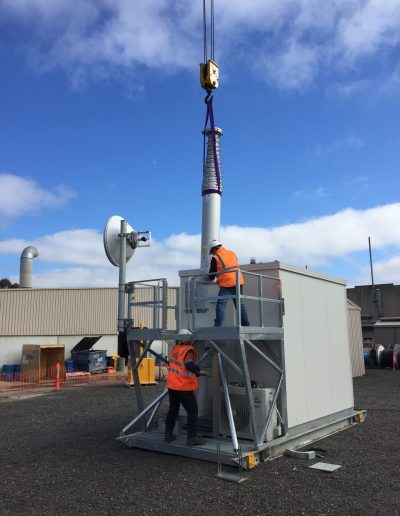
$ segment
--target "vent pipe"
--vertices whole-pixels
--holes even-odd
[[[20,279],[19,283],[21,288],[32,288],[32,260],[40,255],[36,247],[32,246],[27,246],[23,251],[21,255],[20,264]]]

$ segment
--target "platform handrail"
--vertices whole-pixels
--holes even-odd
[[[187,309],[188,317],[188,326],[191,332],[196,330],[196,314],[199,303],[222,300],[220,299],[231,299],[236,300],[236,326],[240,327],[242,322],[241,319],[241,302],[246,299],[259,302],[259,313],[260,327],[265,327],[264,322],[264,303],[281,304],[280,317],[280,325],[282,325],[283,299],[281,296],[281,283],[280,279],[272,276],[246,271],[235,266],[211,274],[215,277],[222,274],[229,270],[235,271],[236,281],[236,295],[212,296],[196,296],[196,282],[199,278],[203,278],[202,286],[215,285],[214,281],[209,279],[209,274],[203,272],[195,273],[188,277],[188,293],[187,297],[188,301]],[[258,296],[241,294],[240,289],[240,274],[252,276],[258,278]],[[263,295],[263,279],[275,281],[279,286],[277,299],[265,297]]]
[[[152,321],[151,328],[164,331],[167,330],[167,317],[168,311],[173,310],[175,313],[175,318],[178,327],[179,323],[179,287],[168,287],[168,283],[166,278],[153,278],[151,279],[132,281],[125,284],[125,291],[128,296],[128,325],[133,325],[132,307],[141,307],[152,308]],[[128,295],[133,295],[136,287],[143,287],[152,289],[153,293],[153,298],[149,300],[145,300],[135,301],[130,299]],[[177,291],[177,300],[175,304],[169,304],[168,299],[168,289]]]

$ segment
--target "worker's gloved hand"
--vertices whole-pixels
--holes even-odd
[[[212,375],[210,371],[202,370],[200,370],[200,375],[202,376],[211,377]]]

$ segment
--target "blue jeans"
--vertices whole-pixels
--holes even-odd
[[[215,326],[218,327],[222,326],[224,318],[225,313],[225,309],[228,299],[218,299],[216,307],[216,311]],[[250,326],[250,324],[246,308],[241,301],[241,326]],[[236,295],[236,286],[231,287],[220,287],[219,291],[218,296],[232,295]],[[244,293],[243,292],[243,285],[240,286],[240,294]],[[232,298],[233,302],[236,309],[236,298]]]

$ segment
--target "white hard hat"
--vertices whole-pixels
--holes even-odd
[[[179,332],[180,335],[192,335],[192,331],[191,333],[188,329],[181,329]]]
[[[184,338],[180,339],[178,339],[178,341],[183,342],[188,342],[192,340],[192,332],[186,329],[187,328],[183,328],[179,331],[178,335],[186,335]]]
[[[209,254],[210,254],[212,249],[215,247],[221,246],[222,245],[220,241],[216,239],[214,239],[210,241],[209,246]]]

